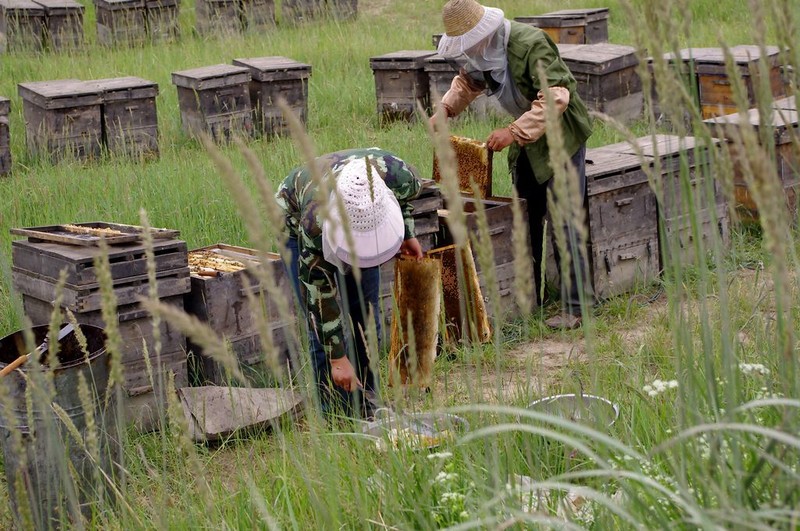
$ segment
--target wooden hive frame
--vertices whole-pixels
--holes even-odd
[[[493,152],[484,142],[460,136],[450,135],[450,142],[456,156],[457,168],[457,175],[461,192],[467,195],[473,195],[472,182],[477,185],[480,199],[486,199],[492,196],[492,167]],[[433,177],[435,181],[440,182],[442,178],[439,166],[438,158],[434,152]]]

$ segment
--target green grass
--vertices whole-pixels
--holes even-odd
[[[560,518],[555,495],[550,494],[537,512],[523,510],[528,499],[515,491],[522,475],[539,482],[563,482],[593,490],[600,498],[568,519],[595,529],[737,526],[792,528],[797,517],[797,403],[765,404],[768,395],[797,398],[796,361],[797,312],[784,304],[797,298],[796,247],[773,222],[761,229],[736,228],[726,258],[691,268],[675,268],[658,283],[602,303],[580,332],[552,333],[541,324],[555,306],[505,325],[498,346],[462,348],[437,361],[435,391],[412,402],[415,408],[453,407],[471,423],[471,436],[440,448],[454,454],[442,459],[403,449],[386,453],[344,426],[319,425],[313,419],[227,440],[217,447],[190,444],[172,414],[169,428],[155,434],[128,433],[124,446],[128,473],[123,505],[101,507],[90,526],[97,529],[182,528],[433,528],[451,525],[534,527],[537,518]],[[308,133],[318,153],[371,144],[391,149],[427,174],[431,171],[433,146],[423,124],[379,126],[369,57],[402,49],[429,49],[431,34],[441,32],[440,2],[361,1],[359,21],[348,23],[319,22],[223,39],[201,39],[193,34],[193,2],[181,4],[181,42],[133,49],[104,49],[94,45],[94,8],[87,4],[87,49],[66,55],[6,55],[0,62],[0,95],[12,98],[11,132],[14,173],[0,183],[0,337],[22,327],[18,298],[10,292],[10,228],[100,219],[138,225],[143,208],[154,226],[177,228],[191,248],[220,242],[253,245],[225,182],[201,145],[183,134],[171,72],[248,57],[282,55],[311,64]],[[88,79],[136,75],[159,83],[158,109],[161,158],[143,163],[108,158],[88,163],[66,162],[54,165],[28,157],[17,83],[73,77]],[[656,4],[646,0],[514,1],[499,2],[509,18],[565,8],[610,6],[610,41],[657,51],[673,45],[701,47],[765,42],[782,45],[780,23],[799,21],[796,2],[785,2],[784,17],[768,16],[762,36],[750,3],[739,0],[674,0]],[[505,410],[501,404],[522,407],[544,394],[582,390],[611,398],[623,412],[613,427],[590,432],[573,423],[524,417],[524,410]],[[273,184],[303,160],[290,138],[249,141]],[[503,120],[454,122],[453,132],[482,139]],[[621,141],[623,133],[598,121],[589,147]],[[251,191],[257,189],[236,146],[222,148]],[[503,154],[495,157],[495,194],[512,191]],[[678,381],[678,387],[650,396],[645,387],[657,379]],[[740,362],[764,364],[769,374],[746,374],[737,368]],[[652,132],[649,123],[629,124],[634,137]],[[7,502],[0,513],[0,527],[11,526]],[[759,399],[752,410],[740,406]]]

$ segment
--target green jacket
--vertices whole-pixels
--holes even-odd
[[[335,359],[345,355],[343,336],[342,312],[337,295],[336,267],[324,260],[322,248],[322,223],[320,206],[325,203],[317,192],[318,188],[305,165],[292,170],[280,185],[276,195],[277,202],[284,212],[287,236],[298,239],[299,257],[299,276],[311,325],[329,357]],[[321,155],[317,160],[323,163],[324,174],[323,179],[335,178],[335,171],[346,163],[359,158],[367,158],[378,168],[378,172],[398,200],[403,215],[405,226],[404,239],[414,238],[413,206],[408,202],[418,195],[421,185],[417,170],[392,153],[378,148],[359,148]]]
[[[586,142],[592,131],[591,122],[586,105],[577,93],[577,83],[569,69],[561,58],[557,46],[542,29],[512,21],[507,48],[507,60],[514,82],[522,94],[531,101],[536,100],[540,87],[537,64],[542,63],[549,86],[558,86],[567,88],[570,93],[570,100],[567,108],[560,118],[565,150],[571,156]],[[522,147],[515,143],[511,145],[508,156],[509,168],[513,173],[521,149],[525,149],[536,179],[540,184],[549,180],[553,175],[553,170],[550,166],[548,139],[546,134],[537,141]]]

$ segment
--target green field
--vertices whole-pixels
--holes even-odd
[[[416,407],[450,407],[471,421],[472,434],[440,448],[451,457],[401,450],[380,453],[370,441],[311,420],[212,447],[189,444],[174,414],[168,428],[156,434],[129,434],[124,445],[128,475],[117,504],[100,504],[87,526],[99,529],[216,529],[487,528],[795,528],[800,517],[797,354],[797,257],[794,236],[774,197],[761,228],[734,227],[730,251],[691,268],[669,267],[662,281],[600,304],[581,330],[567,333],[547,332],[541,320],[556,309],[548,306],[527,318],[504,324],[494,345],[459,348],[438,360],[433,394],[415,399]],[[10,228],[98,220],[137,224],[144,208],[153,226],[179,229],[190,249],[219,242],[254,246],[238,207],[206,149],[183,133],[172,72],[249,57],[281,55],[312,65],[307,131],[317,153],[375,145],[394,151],[427,174],[432,166],[433,144],[423,123],[381,126],[375,111],[375,87],[369,57],[403,49],[431,49],[431,34],[441,32],[440,2],[371,0],[359,2],[359,19],[351,22],[318,21],[295,27],[281,24],[272,31],[205,40],[194,34],[194,1],[181,4],[181,41],[131,49],[107,49],[95,45],[94,7],[86,3],[86,48],[66,54],[0,55],[0,96],[11,98],[12,175],[0,181],[0,338],[22,327],[20,299],[11,292]],[[97,161],[49,163],[28,157],[18,83],[66,78],[93,79],[131,75],[158,82],[159,160],[143,162],[105,157]],[[495,2],[510,18],[566,8],[608,6],[610,42],[633,45],[646,54],[678,48],[747,44],[793,45],[800,12],[798,1],[693,0],[525,1]],[[620,406],[621,416],[611,429],[591,430],[571,422],[520,418],[520,408],[539,396],[581,390],[609,398]],[[304,159],[292,138],[248,141],[273,185]],[[453,122],[452,132],[483,139],[503,120]],[[598,121],[589,148],[620,141],[626,133]],[[221,148],[253,193],[257,187],[236,145]],[[495,194],[511,193],[504,155],[495,157]],[[661,128],[644,120],[628,126],[639,137]],[[12,525],[8,503],[1,504],[0,528]],[[565,509],[558,499],[567,492],[582,498]],[[754,169],[769,155],[749,150]],[[662,391],[654,379],[678,382]],[[693,123],[691,134],[702,135],[700,124]],[[529,480],[537,490],[521,488]]]

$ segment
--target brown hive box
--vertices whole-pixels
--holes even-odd
[[[112,154],[136,157],[149,156],[158,156],[158,127],[156,103],[158,92],[158,85],[154,82],[131,76],[96,80],[87,83],[95,86],[101,92],[103,103],[103,142]]]
[[[44,7],[30,0],[0,0],[0,53],[22,51],[35,51],[42,50],[44,44],[45,16]]]
[[[147,41],[146,18],[146,5],[145,0],[94,0],[96,15],[97,43],[107,46],[134,46],[143,44]]]
[[[243,30],[239,0],[197,0],[195,5],[196,23],[195,28],[200,35],[208,37],[219,36],[228,36],[238,34]]]
[[[0,96],[0,176],[8,175],[11,171],[12,163],[10,144],[9,117],[10,111],[10,100]]]
[[[650,135],[636,139],[636,145],[646,161],[660,170],[651,186],[655,192],[658,203],[658,223],[664,237],[660,239],[660,254],[662,267],[670,260],[686,265],[696,261],[694,240],[699,237],[703,249],[712,250],[711,239],[715,232],[725,248],[730,241],[730,224],[727,203],[720,185],[712,170],[712,150],[718,149],[718,141],[713,141],[709,144],[695,137],[680,137],[672,135]],[[600,150],[636,155],[637,149],[627,142],[604,146]]]
[[[696,71],[696,61],[706,55],[719,53],[716,48],[685,48],[680,50],[678,55],[670,52],[663,54],[662,59],[674,75],[678,77],[695,104],[698,108],[700,104],[698,79]],[[655,77],[654,70],[655,59],[651,57],[647,61],[651,82],[651,96],[653,107],[653,113],[656,118],[670,122],[681,121],[688,125],[691,119],[690,113],[684,109],[680,110],[682,116],[668,116],[667,112],[671,109],[665,109],[660,101],[658,81]],[[675,108],[670,110],[674,112]]]
[[[150,40],[155,43],[162,42],[170,42],[178,39],[180,35],[179,20],[179,11],[180,7],[179,0],[146,0],[146,10],[145,14],[146,18],[147,32]]]
[[[630,121],[638,118],[642,115],[644,101],[641,80],[637,71],[638,60],[634,47],[605,43],[580,45],[566,45],[562,44],[558,46],[562,58],[573,74],[578,84],[577,92],[590,109],[607,114],[621,121]]]
[[[56,51],[74,49],[82,46],[84,39],[84,6],[74,0],[34,0],[45,9],[45,35],[47,44],[50,49]]]
[[[189,135],[208,134],[217,142],[229,141],[234,135],[252,136],[254,132],[249,86],[251,75],[248,67],[220,64],[172,73],[172,81],[177,87],[182,126]]]
[[[233,59],[233,65],[249,68],[251,75],[251,80],[249,84],[250,98],[253,109],[255,126],[259,132],[268,136],[289,134],[288,124],[277,104],[280,97],[297,114],[303,124],[307,124],[308,114],[308,83],[312,70],[311,66],[286,57],[276,56]]]
[[[749,45],[732,46],[729,51],[732,57],[734,69],[740,77],[745,89],[750,108],[756,105],[756,89],[760,84],[762,78],[766,77],[773,97],[781,97],[785,95],[785,86],[780,61],[778,47],[767,46],[763,54],[759,46]],[[720,47],[695,59],[695,65],[699,86],[699,96],[703,117],[708,118],[734,113],[738,111],[734,97],[733,81],[729,78],[725,60],[725,51]],[[761,67],[762,58],[767,67],[764,72]]]
[[[230,344],[244,374],[252,378],[251,383],[263,381],[268,369],[262,349],[262,340],[256,312],[261,312],[270,324],[270,328],[280,363],[285,364],[288,359],[292,335],[296,334],[294,313],[288,316],[280,314],[278,306],[270,298],[265,289],[259,286],[257,278],[251,270],[255,267],[264,267],[283,294],[292,312],[295,306],[291,284],[280,256],[269,252],[267,263],[262,263],[255,250],[224,244],[196,249],[188,253],[191,272],[191,291],[186,298],[186,310],[203,321]],[[225,384],[228,378],[222,365],[203,353],[202,348],[190,342],[189,347],[196,359],[197,378],[216,384]],[[253,294],[260,307],[252,308],[247,294]]]
[[[429,91],[429,80],[425,70],[425,60],[435,53],[429,50],[404,50],[370,58],[370,65],[374,73],[378,114],[382,122],[389,122],[395,120],[412,120],[416,118],[418,106],[426,110],[430,108]]]
[[[608,28],[609,8],[599,7],[601,8],[575,9],[568,9],[551,12],[536,16],[515,17],[514,21],[532,25],[541,29],[547,33],[555,43],[574,44],[591,44],[608,42]]]
[[[247,31],[254,32],[272,29],[276,26],[274,0],[240,0],[241,18],[243,29]]]
[[[492,196],[492,160],[493,152],[487,147],[486,143],[472,139],[454,135],[450,137],[451,145],[456,154],[457,174],[459,182],[459,188],[464,194],[473,195],[472,181],[477,185],[480,198],[488,198]],[[434,153],[433,177],[438,183],[442,178],[439,167],[438,159]]]
[[[79,159],[89,159],[99,156],[101,150],[102,128],[101,122],[102,110],[102,98],[99,90],[76,79],[22,83],[18,84],[18,92],[23,101],[23,109],[26,125],[26,136],[29,152],[34,156],[41,156],[59,159],[69,155]]]
[[[769,112],[769,116],[762,116],[758,109],[751,109],[745,114],[737,113],[706,120],[714,135],[727,141],[726,145],[734,164],[734,186],[737,208],[742,219],[747,220],[757,220],[759,216],[759,209],[752,192],[745,179],[745,166],[747,162],[747,155],[741,152],[737,144],[741,145],[743,136],[748,130],[757,135],[762,147],[770,153],[774,153],[775,168],[783,193],[790,220],[796,219],[798,209],[797,195],[800,184],[800,157],[798,147],[800,131],[798,111],[792,109],[793,99],[779,100]],[[757,186],[761,186],[766,176],[756,173],[755,177]]]

